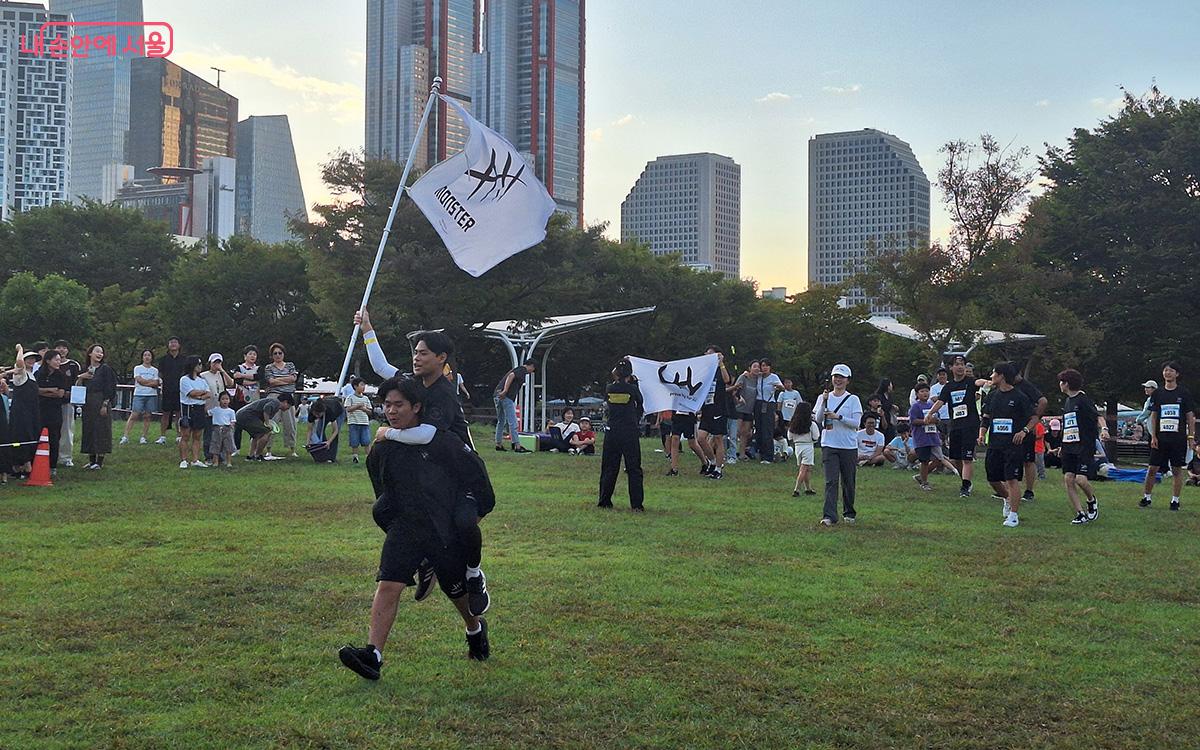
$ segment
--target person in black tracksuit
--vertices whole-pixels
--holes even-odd
[[[643,398],[632,372],[632,365],[626,360],[621,360],[614,369],[615,381],[607,386],[608,419],[607,432],[603,443],[598,507],[610,509],[622,459],[625,463],[631,508],[635,511],[643,511],[644,496],[639,437],[639,423],[643,414]]]

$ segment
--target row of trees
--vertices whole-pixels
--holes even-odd
[[[847,361],[864,392],[882,372],[906,388],[918,372],[928,372],[952,337],[965,342],[978,327],[1049,335],[1036,351],[1012,350],[1033,362],[1033,378],[1049,385],[1049,374],[1062,365],[1078,365],[1101,392],[1132,396],[1161,359],[1169,356],[1200,365],[1188,346],[1200,220],[1200,103],[1176,102],[1153,90],[1092,130],[1077,130],[1064,150],[1051,148],[1038,161],[1045,190],[1030,203],[1028,190],[1035,176],[1025,151],[1008,152],[986,135],[979,144],[949,143],[938,181],[956,226],[948,241],[901,253],[878,247],[852,282],[900,307],[924,340],[915,343],[879,334],[865,322],[866,310],[839,308],[837,289],[813,290],[782,301],[759,300],[752,285],[689,269],[638,246],[605,240],[600,226],[579,230],[553,218],[545,241],[475,280],[455,267],[428,222],[409,201],[397,214],[370,310],[385,348],[400,360],[407,351],[404,333],[426,327],[446,328],[460,344],[459,365],[473,382],[491,384],[507,366],[507,354],[471,331],[477,323],[494,320],[539,321],[555,315],[656,305],[656,313],[566,338],[554,348],[551,393],[571,397],[601,385],[613,361],[627,353],[663,358],[694,355],[710,342],[724,346],[735,366],[765,353],[807,393],[816,390],[832,362]],[[299,242],[270,246],[241,237],[188,250],[177,245],[164,227],[127,210],[94,204],[54,206],[18,215],[0,227],[0,344],[53,337],[105,343],[115,364],[127,372],[144,346],[161,347],[167,335],[180,335],[191,352],[221,351],[234,360],[246,343],[286,342],[290,355],[308,374],[333,376],[341,364],[341,348],[385,222],[400,167],[342,152],[325,165],[323,176],[337,201],[316,207],[316,221],[294,224]]]

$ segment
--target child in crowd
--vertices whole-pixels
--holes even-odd
[[[811,485],[811,475],[815,460],[815,445],[820,437],[819,429],[812,417],[812,405],[801,401],[796,406],[788,426],[788,440],[792,444],[798,467],[798,472],[792,497],[798,497],[802,486],[805,495],[816,495]]]
[[[369,448],[371,437],[369,427],[371,417],[373,410],[370,399],[364,395],[366,384],[361,378],[355,377],[349,382],[353,389],[353,393],[344,399],[344,405],[347,416],[347,423],[353,463],[359,464],[359,447]]]
[[[209,414],[212,426],[210,441],[208,451],[219,468],[223,461],[226,468],[232,468],[231,456],[234,450],[233,433],[233,427],[236,417],[236,412],[230,407],[231,397],[227,389],[220,391],[218,398],[218,406],[212,409]]]
[[[911,436],[910,427],[907,423],[902,423],[897,426],[897,435],[889,442],[884,451],[885,457],[891,463],[893,469],[908,469],[913,468],[916,462],[915,447]]]
[[[581,455],[595,455],[595,448],[596,434],[593,429],[591,421],[588,417],[582,417],[579,421],[579,430],[570,437],[571,447],[570,452]]]

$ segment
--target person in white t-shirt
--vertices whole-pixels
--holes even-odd
[[[152,350],[146,349],[141,352],[141,364],[133,368],[133,375],[135,383],[131,412],[125,426],[123,436],[119,443],[123,445],[129,443],[129,431],[139,415],[142,419],[142,434],[138,444],[146,445],[148,441],[148,429],[152,413],[159,411],[159,387],[161,383],[158,370],[154,365],[154,356]]]
[[[859,466],[876,466],[883,465],[886,461],[884,454],[885,441],[883,433],[877,430],[875,417],[869,415],[864,418],[864,428],[857,432],[857,461]]]
[[[814,465],[815,445],[820,438],[820,432],[813,418],[811,405],[802,402],[797,405],[788,426],[788,439],[793,447],[798,467],[798,472],[793,492],[793,497],[798,497],[803,486],[804,495],[816,495],[811,485],[811,473]]]
[[[230,407],[231,397],[227,389],[220,391],[218,398],[218,406],[209,411],[209,416],[211,423],[210,442],[208,448],[208,454],[214,458],[215,466],[220,467],[223,463],[228,468],[232,468],[231,456],[234,450],[233,429],[236,418],[236,412]]]
[[[581,429],[575,421],[575,411],[569,407],[562,412],[562,421],[551,425],[551,433],[555,438],[551,452],[567,452],[571,450],[570,441],[571,437]]]
[[[822,525],[828,527],[838,523],[837,503],[838,489],[840,483],[843,507],[842,516],[847,523],[856,522],[856,511],[854,506],[858,447],[857,431],[864,412],[858,396],[846,391],[852,373],[848,365],[838,363],[831,371],[830,382],[814,406],[814,420],[824,428],[821,435],[822,459],[825,476],[825,486]]]
[[[369,427],[370,421],[373,411],[371,400],[364,395],[366,384],[361,378],[355,377],[350,380],[350,384],[353,390],[351,394],[344,399],[344,405],[353,463],[359,464],[359,447],[365,448],[369,447],[371,439]]]

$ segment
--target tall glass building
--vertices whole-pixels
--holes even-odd
[[[237,138],[236,200],[236,232],[264,242],[279,243],[295,239],[288,226],[289,217],[304,217],[306,209],[288,118],[285,114],[270,116],[252,116],[238,123]]]
[[[66,26],[52,27],[39,35],[39,28],[48,21],[68,21],[68,15],[48,12],[41,4],[0,2],[0,220],[8,219],[10,212],[67,201],[70,175],[72,61],[70,57],[55,57],[37,50],[38,41],[46,45],[54,40],[65,41],[70,35]]]
[[[113,55],[92,48],[88,57],[73,58],[74,78],[72,101],[72,138],[70,159],[71,169],[69,192],[72,200],[88,197],[103,201],[114,199],[113,188],[105,189],[104,168],[125,163],[125,137],[130,124],[130,61],[138,54],[124,51],[127,36],[141,34],[141,30],[114,26],[88,26],[79,28],[75,33],[92,37],[114,35],[118,42]],[[69,15],[77,22],[115,22],[138,23],[143,21],[142,0],[50,0],[50,11]]]
[[[479,68],[485,80],[476,85],[486,98],[479,106],[480,120],[509,139],[529,159],[561,211],[570,215],[577,224],[583,226],[585,14],[585,0],[485,0],[483,10],[482,61]]]
[[[136,180],[151,177],[145,170],[156,166],[201,168],[204,157],[236,157],[238,99],[164,58],[136,58],[131,65],[131,90],[130,97],[131,119],[127,148],[128,163],[134,167]]]
[[[730,157],[709,153],[661,156],[648,163],[621,205],[621,238],[623,242],[638,242],[647,246],[655,255],[678,254],[684,264],[694,268],[719,272],[731,279],[738,279],[740,272],[740,166]]]
[[[867,254],[869,242],[881,251],[900,252],[930,241],[930,183],[908,144],[895,136],[875,129],[815,135],[809,142],[809,199],[808,278],[810,286],[841,284],[853,275]],[[862,289],[854,288],[846,294],[851,304],[867,304],[873,314],[894,315],[901,311],[867,298]]]
[[[440,76],[443,81],[441,92],[458,100],[468,111],[472,111],[473,57],[478,41],[478,14],[475,0],[367,0],[365,149],[367,157],[402,162],[407,158],[434,76]],[[466,126],[440,103],[436,101],[413,166],[423,169],[464,148],[467,135]]]

